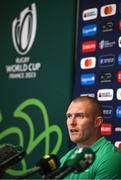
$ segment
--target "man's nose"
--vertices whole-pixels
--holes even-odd
[[[71,119],[71,123],[70,124],[74,126],[77,124],[76,117],[74,115]]]

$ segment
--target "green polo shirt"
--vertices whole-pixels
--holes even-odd
[[[71,179],[75,180],[79,179],[81,180],[88,179],[93,180],[91,179],[100,180],[105,179],[105,180],[119,179],[121,180],[121,151],[108,141],[105,137],[100,137],[102,138],[98,139],[96,143],[91,146],[92,149],[96,156],[96,157],[92,165],[87,169],[81,173],[71,173],[63,179]],[[61,165],[63,165],[66,160],[72,155],[74,154],[77,149],[77,147],[75,147],[66,154],[61,158]]]

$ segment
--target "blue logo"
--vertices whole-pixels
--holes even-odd
[[[89,85],[94,85],[95,83],[95,74],[93,73],[89,73],[85,74],[82,74],[80,78],[81,84],[82,85],[86,85],[84,86]]]
[[[119,54],[118,57],[118,65],[121,65],[121,54]]]
[[[102,106],[103,108],[103,114],[104,118],[112,118],[113,112],[113,107],[111,106],[106,105]]]
[[[115,62],[115,55],[111,54],[106,54],[108,55],[103,55],[99,57],[98,61],[98,65],[101,67],[113,66]]]
[[[117,118],[121,118],[121,106],[117,106],[116,111],[116,116]]]
[[[87,25],[82,28],[82,35],[83,37],[92,36],[96,34],[97,30],[97,25],[95,24],[90,24],[92,25]]]

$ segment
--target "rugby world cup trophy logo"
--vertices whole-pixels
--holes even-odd
[[[15,18],[12,23],[12,37],[14,46],[16,50],[20,55],[24,55],[29,51],[33,44],[35,38],[37,26],[37,17],[36,6],[34,2],[32,5],[31,3],[31,7],[29,7],[25,8],[23,11],[22,10],[18,18]]]

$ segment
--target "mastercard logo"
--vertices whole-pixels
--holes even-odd
[[[86,59],[85,64],[86,67],[88,67],[92,65],[92,60],[90,59]]]
[[[104,13],[107,14],[105,15],[112,14],[113,10],[112,6],[108,6],[104,8]]]
[[[101,17],[105,17],[115,15],[116,13],[116,4],[108,4],[110,5],[102,6],[101,9],[100,13],[101,11]]]
[[[83,69],[90,69],[95,68],[96,64],[96,57],[84,57],[86,58],[82,58],[80,61],[80,68]]]

